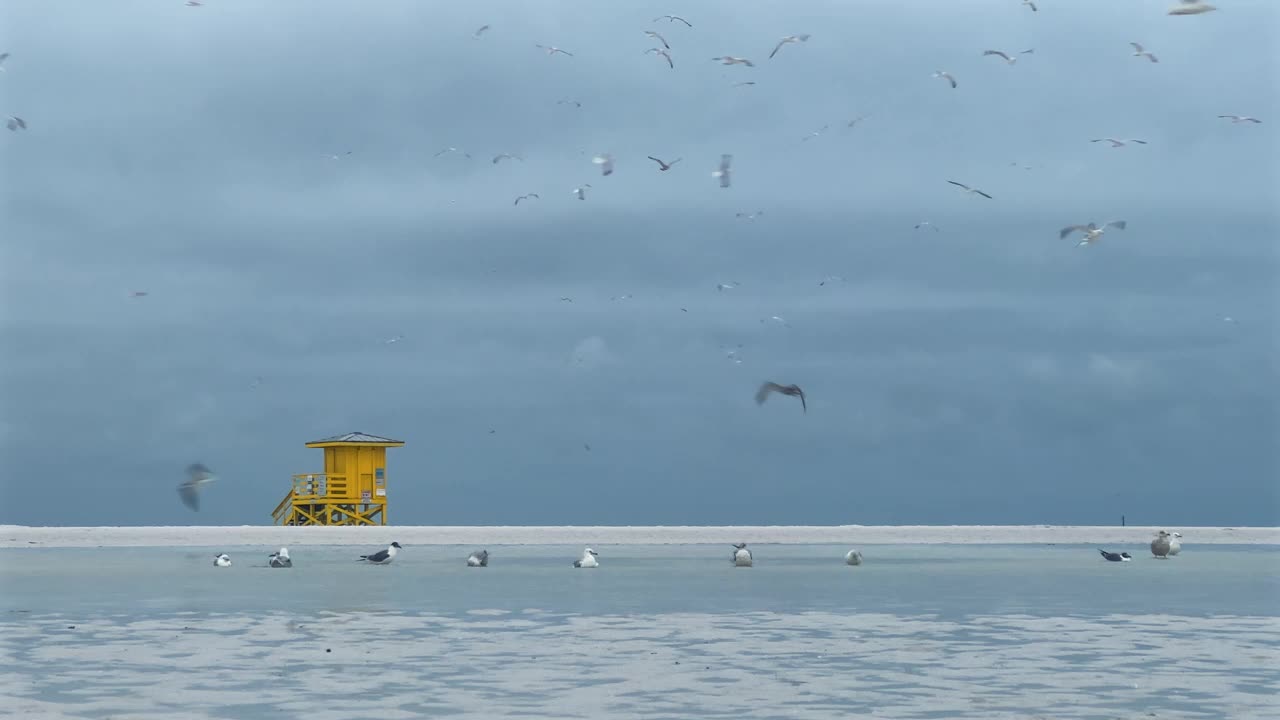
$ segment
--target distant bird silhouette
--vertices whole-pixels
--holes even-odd
[[[767,399],[770,394],[774,392],[788,396],[799,397],[802,404],[802,410],[807,414],[807,406],[805,394],[799,386],[794,384],[784,386],[770,381],[765,381],[760,387],[755,395],[755,399],[758,405],[762,405]]]
[[[660,20],[665,19],[669,22],[673,22],[678,21],[684,23],[687,27],[691,28],[693,27],[688,21],[681,17],[672,15],[665,15],[654,19],[653,22],[656,22]]]
[[[184,505],[194,511],[199,511],[199,494],[202,487],[207,484],[217,479],[204,464],[196,463],[188,466],[187,471],[189,478],[178,486],[178,492]]]
[[[682,158],[678,158],[670,163],[665,162],[658,158],[651,156],[647,156],[647,158],[658,163],[660,171],[664,172],[669,170],[675,164],[681,161]]]

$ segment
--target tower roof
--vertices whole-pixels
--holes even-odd
[[[307,447],[321,447],[341,444],[387,446],[403,446],[404,442],[357,431],[305,443]]]

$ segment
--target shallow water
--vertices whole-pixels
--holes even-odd
[[[980,718],[1247,718],[1280,716],[1280,548],[1252,546],[1190,546],[1168,562],[1139,556],[1131,563],[1106,563],[1092,546],[864,546],[865,565],[845,567],[842,546],[754,545],[755,568],[732,568],[727,546],[599,546],[601,568],[575,571],[576,547],[492,547],[490,568],[464,568],[468,547],[407,547],[390,567],[370,567],[353,561],[363,551],[345,547],[292,546],[293,569],[266,569],[267,548],[232,549],[233,568],[213,568],[215,548],[31,549],[0,551],[0,677],[0,711],[33,718],[495,717]]]

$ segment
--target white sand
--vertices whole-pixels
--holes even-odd
[[[395,540],[406,545],[614,545],[718,544],[743,541],[758,544],[1144,544],[1160,529],[1182,532],[1184,544],[1231,544],[1280,545],[1280,527],[1243,527],[977,526],[471,526],[305,527],[244,526],[95,527],[39,527],[0,525],[0,548],[33,547],[86,547],[161,546],[198,547],[340,545],[375,545]]]

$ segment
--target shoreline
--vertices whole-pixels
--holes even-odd
[[[167,547],[301,546],[306,545],[360,546],[385,543],[393,539],[406,545],[688,545],[733,543],[807,545],[834,544],[857,545],[896,544],[926,545],[945,544],[1147,544],[1159,529],[1181,532],[1184,545],[1238,544],[1243,545],[1280,545],[1280,527],[1096,526],[1045,525],[1005,526],[926,525],[898,526],[395,526],[375,527],[187,526],[81,527],[0,525],[0,548]]]

